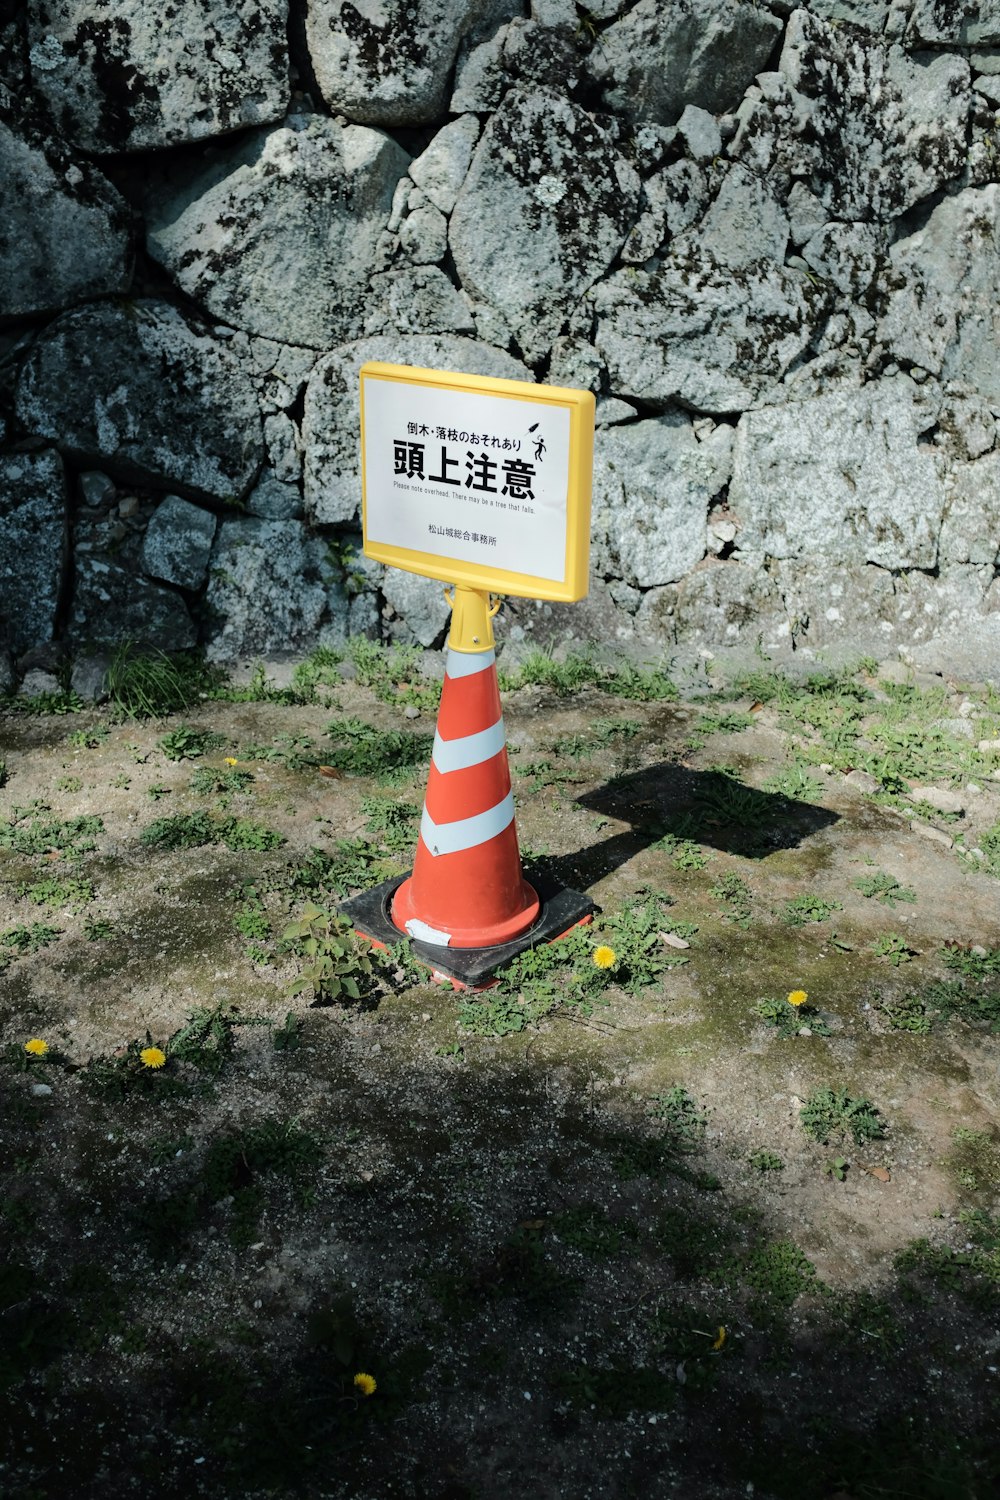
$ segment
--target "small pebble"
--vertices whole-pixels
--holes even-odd
[[[49,1085],[42,1083],[36,1083],[31,1086],[31,1092],[34,1097],[45,1097],[51,1095],[53,1091]]]
[[[420,715],[420,709],[413,705],[407,705],[404,712],[404,716],[408,719],[417,719]]]

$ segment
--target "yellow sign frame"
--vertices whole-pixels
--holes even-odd
[[[360,369],[362,511],[365,555],[375,561],[426,577],[494,593],[570,603],[586,597],[588,590],[595,398],[590,391],[501,378],[455,373],[369,360]],[[421,551],[370,537],[366,463],[365,382],[378,380],[448,392],[462,392],[561,408],[569,412],[569,435],[566,507],[566,545],[562,579],[556,580],[527,573]]]

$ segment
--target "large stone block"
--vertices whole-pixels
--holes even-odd
[[[426,647],[432,646],[449,621],[450,608],[445,599],[442,582],[392,568],[386,569],[382,589],[386,601],[396,615],[389,623],[389,633],[394,639],[407,643],[416,643]]]
[[[776,558],[827,558],[836,563],[874,563],[885,569],[935,568],[945,496],[939,465],[917,440],[936,421],[937,410],[905,376],[856,390],[844,388],[809,399],[746,413],[737,427],[729,504],[741,524],[737,540],[741,552]]]
[[[70,636],[77,644],[115,646],[127,640],[141,646],[169,650],[181,650],[193,646],[197,640],[197,630],[180,595],[138,576],[106,553],[77,546],[74,556],[74,580],[69,627]]]
[[[142,551],[142,563],[145,571],[155,578],[189,589],[197,589],[204,582],[217,523],[214,515],[177,496],[167,496],[158,507],[146,530]]]
[[[687,105],[694,104],[716,115],[735,106],[749,83],[764,66],[781,30],[781,20],[753,0],[675,0],[667,6],[660,0],[642,0],[603,32],[588,61],[589,73],[603,84],[605,100],[612,111],[633,118],[675,124]]]
[[[361,333],[363,294],[376,263],[376,247],[389,218],[394,190],[410,158],[384,133],[355,125],[343,125],[316,115],[296,118],[292,126],[255,133],[195,175],[183,187],[151,202],[148,241],[151,254],[170,271],[182,289],[222,321],[284,343],[323,349]]]
[[[1000,566],[1000,453],[993,452],[973,463],[957,465],[950,485],[940,538],[940,552],[942,564],[964,564]]]
[[[0,455],[0,645],[6,645],[17,655],[52,639],[66,555],[67,533],[65,481],[62,463],[57,453],[49,450],[37,453]]]
[[[46,328],[32,348],[17,388],[17,414],[30,432],[53,440],[57,447],[90,465],[108,469],[115,476],[188,490],[193,494],[229,501],[239,500],[251,486],[264,458],[260,418],[253,386],[228,344],[186,321],[175,308],[157,301],[89,306],[63,315]]]
[[[76,162],[62,144],[13,128],[0,118],[0,320],[50,313],[96,296],[124,292],[130,284],[132,265],[129,207],[109,182],[87,161]]]
[[[592,283],[607,270],[623,244],[639,206],[639,176],[596,119],[568,101],[548,93],[515,90],[508,94],[485,130],[451,217],[449,241],[461,282],[472,298],[496,308],[514,331],[529,360],[546,352],[576,302]]]
[[[492,32],[500,21],[521,11],[517,0],[307,0],[306,35],[313,67],[323,96],[332,109],[364,124],[415,125],[431,121],[443,112],[445,94],[461,41],[475,31]]]
[[[359,460],[359,367],[367,361],[382,361],[530,381],[530,372],[516,359],[488,345],[449,335],[402,335],[367,338],[337,350],[317,363],[307,387],[303,425],[305,456],[305,500],[307,512],[312,521],[324,524],[350,522],[358,516],[361,500]]]
[[[914,0],[906,36],[907,44],[915,45],[979,47],[1000,45],[1000,0]]]
[[[993,183],[981,189],[967,189],[938,203],[922,228],[892,245],[885,284],[886,308],[877,333],[896,359],[920,366],[947,379],[962,381],[989,400],[1000,403],[1000,360],[997,356],[997,309],[1000,302],[1000,185]]]
[[[476,325],[468,303],[440,268],[423,265],[382,273],[372,278],[365,316],[365,334],[373,335],[394,330],[403,334],[422,334],[445,333],[475,334]]]
[[[281,117],[288,101],[287,0],[232,0],[222,8],[212,0],[173,0],[166,6],[151,6],[142,0],[28,0],[28,34],[33,85],[45,100],[60,133],[71,142],[93,152],[137,151],[197,140]]]
[[[421,155],[410,162],[409,175],[439,210],[446,215],[451,213],[472,159],[472,155],[479,138],[481,127],[475,115],[466,114],[444,126],[433,138]]]
[[[206,606],[211,620],[206,655],[218,662],[266,656],[278,652],[310,647],[316,642],[333,585],[332,570],[326,563],[326,543],[308,535],[300,522],[241,517],[221,522],[210,561]]]
[[[952,54],[913,53],[857,30],[832,25],[800,8],[789,18],[778,72],[760,76],[761,97],[740,107],[741,123],[732,151],[751,169],[778,187],[796,177],[806,181],[833,217],[850,221],[889,220],[935,191],[964,167],[967,153],[967,125],[971,99],[969,66],[966,58]]]
[[[670,413],[660,418],[603,431],[596,444],[592,519],[594,566],[601,575],[619,577],[631,585],[646,588],[676,581],[692,570],[705,554],[707,512],[711,500],[728,478],[724,452],[713,444],[699,444],[689,419],[681,413]]]
[[[694,570],[678,584],[651,589],[644,595],[636,617],[636,633],[641,640],[686,647],[751,644],[761,635],[769,645],[788,635],[789,629],[783,602],[774,581],[761,565],[748,562],[709,560]]]
[[[779,382],[794,360],[804,352],[826,304],[826,293],[801,274],[765,260],[744,268],[726,267],[691,245],[685,252],[670,253],[657,271],[620,271],[594,287],[590,297],[596,316],[594,342],[608,365],[613,392],[662,405],[676,399],[707,413],[744,410]]]

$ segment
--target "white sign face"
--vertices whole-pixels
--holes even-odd
[[[380,377],[364,379],[364,411],[366,540],[558,582],[565,578],[567,563],[567,506],[570,454],[570,410],[552,403],[419,385]]]

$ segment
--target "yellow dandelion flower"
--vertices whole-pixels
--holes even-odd
[[[615,964],[617,955],[611,946],[601,944],[597,947],[592,955],[592,959],[595,966],[600,969],[608,969]]]
[[[48,1043],[42,1039],[38,1038],[33,1038],[24,1043],[24,1050],[32,1056],[39,1057],[43,1057],[48,1053],[49,1049]]]
[[[792,1006],[797,1008],[804,1004],[808,999],[808,995],[806,991],[802,990],[794,990],[787,995],[787,1002]]]
[[[374,1394],[377,1388],[377,1383],[373,1376],[367,1373],[359,1372],[353,1377],[353,1383],[363,1396],[367,1398]]]
[[[141,1050],[139,1054],[140,1060],[146,1068],[158,1069],[163,1067],[166,1061],[166,1055],[159,1047],[151,1046]]]
[[[718,1351],[722,1349],[727,1339],[727,1331],[725,1327],[721,1325],[718,1328],[717,1335],[712,1344],[712,1350]]]
[[[238,765],[238,759],[234,757],[225,757],[225,765],[232,767]]]

